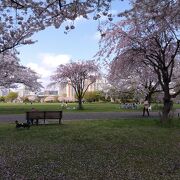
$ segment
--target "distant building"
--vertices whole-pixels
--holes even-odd
[[[56,90],[45,90],[44,93],[45,96],[51,96],[49,95],[58,96],[58,91]]]
[[[74,88],[72,87],[70,82],[66,83],[68,84],[63,84],[59,85],[58,95],[63,99],[64,97],[64,99],[68,99],[75,100],[75,93],[76,95]],[[107,83],[105,79],[98,79],[97,81],[89,86],[87,92],[99,91],[103,90]]]
[[[18,92],[18,96],[21,97],[26,97],[30,95],[35,95],[35,93],[31,91],[25,86],[23,85],[22,87],[15,91],[17,91]]]
[[[9,91],[9,89],[2,87],[0,87],[0,96],[4,96],[8,95]]]
[[[58,88],[58,90],[56,90],[54,86],[54,88],[51,88],[51,90],[47,90],[36,93],[29,90],[28,87],[24,86],[24,85],[17,89],[16,88],[16,92],[18,92],[18,95],[20,98],[25,97],[31,97],[35,98],[34,96],[41,98],[39,99],[44,99],[47,97],[53,97],[58,96],[58,100],[61,101],[74,101],[75,99],[76,94],[70,82],[66,84],[62,84],[57,87],[56,88]],[[105,79],[98,79],[96,82],[90,85],[87,91],[89,92],[94,91],[98,91],[105,90],[107,85],[107,83]],[[6,93],[0,89],[0,97],[2,92],[3,95],[4,94]],[[8,94],[8,91],[9,90],[5,89],[7,92]]]

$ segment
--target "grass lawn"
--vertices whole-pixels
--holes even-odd
[[[28,104],[20,103],[0,103],[0,114],[19,114],[24,113],[27,111],[31,110],[32,107],[36,108],[38,110],[62,110],[61,103],[32,103],[34,104],[26,103]],[[83,112],[97,112],[116,111],[124,111],[124,109],[120,109],[120,105],[119,104],[109,103],[84,103],[84,108]],[[63,109],[63,111],[78,112],[80,112],[76,109],[72,109],[76,107],[77,107],[77,103],[69,103],[68,106],[69,110],[67,109]]]
[[[180,121],[176,121],[173,127],[169,128],[163,128],[159,126],[155,120],[140,119],[142,120],[122,120],[100,121],[72,121],[66,122],[62,125],[50,125],[34,126],[29,129],[15,129],[15,124],[0,124],[0,179],[71,179],[75,180],[86,179],[105,179],[109,180],[113,179],[124,180],[152,180],[169,180],[176,180],[180,179]]]
[[[31,104],[29,103],[26,104],[22,103],[0,103],[0,114],[21,114],[27,112],[25,111],[30,111],[32,107],[36,108],[38,110],[62,110],[61,103],[35,103]],[[129,111],[142,111],[142,106],[138,106],[138,108],[137,110],[127,109],[122,109],[119,104],[111,103],[84,103],[84,108],[83,112],[108,112]],[[63,111],[76,112],[80,112],[77,110],[72,108],[77,107],[77,103],[69,103],[68,106],[69,109],[63,109]],[[157,110],[161,105],[154,104],[152,107],[153,110]],[[180,108],[180,104],[176,104],[175,107],[176,108]]]

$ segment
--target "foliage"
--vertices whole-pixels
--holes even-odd
[[[28,97],[24,97],[22,98],[21,98],[24,104],[25,103],[29,103],[30,101]]]
[[[0,55],[0,86],[9,87],[13,88],[17,87],[17,84],[23,84],[29,88],[30,90],[34,91],[41,90],[39,89],[43,86],[38,82],[39,77],[36,73],[29,68],[20,65],[19,60],[16,55],[9,52],[7,53],[8,52],[1,54]]]
[[[108,11],[110,7],[111,1],[101,0],[102,1],[96,0],[76,1],[62,0],[64,1],[58,0],[53,1],[49,0],[45,1],[39,0],[17,0],[4,0],[0,2],[0,58],[6,54],[7,61],[11,61],[7,57],[8,54],[11,54],[11,56],[17,53],[16,47],[23,45],[36,43],[31,38],[33,34],[46,28],[50,26],[54,26],[55,28],[59,28],[62,23],[66,21],[68,23],[65,27],[65,33],[75,28],[74,20],[80,17],[88,19],[88,14],[93,13],[94,18],[92,19],[96,20],[103,16],[107,16],[109,19],[112,15]],[[16,83],[17,77],[15,79],[16,73],[21,74],[21,79],[18,80],[18,82],[23,83],[28,86],[30,85],[30,81],[34,83],[33,86],[30,86],[31,89],[35,90],[41,86],[37,87],[37,78],[34,72],[27,68],[21,66],[20,70],[16,65],[11,68],[17,71],[10,77],[9,73],[9,69],[4,70],[1,77],[0,84],[2,86]],[[5,71],[8,70],[8,78]],[[2,81],[5,75],[5,77],[3,84]],[[7,67],[4,63],[3,66]],[[28,82],[26,83],[25,78]],[[9,66],[10,69],[10,63]]]
[[[149,68],[149,72],[151,69],[158,78],[158,83],[159,83],[164,94],[163,101],[164,101],[163,116],[164,121],[168,120],[168,114],[171,108],[171,99],[178,95],[180,92],[179,85],[175,82],[180,78],[179,74],[174,73],[176,68],[178,73],[180,68],[180,67],[177,59],[180,51],[179,28],[180,24],[179,19],[180,19],[179,2],[177,1],[164,1],[155,1],[157,0],[149,1],[144,0],[138,1],[134,0],[136,1],[132,1],[132,9],[119,14],[124,19],[114,24],[110,23],[102,38],[101,42],[102,46],[101,51],[97,54],[100,56],[105,55],[106,59],[111,55],[115,55],[115,59],[121,59],[121,56],[125,57],[127,63],[143,64]],[[172,88],[174,92],[172,95],[171,90]]]
[[[70,30],[75,28],[74,23],[75,19],[81,16],[85,18],[89,18],[86,16],[90,13],[94,12],[94,19],[100,18],[100,12],[104,12],[103,15],[108,15],[108,11],[111,3],[111,1],[101,0],[102,1],[96,0],[76,1],[62,0],[64,1],[59,0],[49,1],[50,0],[45,1],[39,0],[17,0],[19,1],[13,0],[4,0],[0,2],[0,20],[1,18],[0,25],[0,53],[4,52],[20,45],[35,43],[31,40],[31,36],[37,31],[44,30],[46,27],[53,26],[58,29],[63,22],[68,20],[70,25],[67,25],[65,29],[66,32]]]
[[[5,96],[0,96],[0,102],[5,102]]]
[[[108,74],[108,81],[112,86],[114,88],[114,92],[116,92],[116,96],[123,96],[123,97],[133,93],[134,98],[145,96],[144,99],[146,99],[147,98],[150,103],[152,100],[152,96],[154,93],[162,91],[160,88],[159,83],[157,76],[148,66],[138,62],[129,62],[127,58],[127,54],[123,53],[116,59],[112,60],[112,62],[108,65],[110,66]]]
[[[6,101],[10,101],[11,102],[15,100],[18,96],[18,93],[16,92],[9,92],[9,94],[5,97]]]
[[[2,179],[11,179],[12,175],[16,179],[47,179],[83,179],[110,179],[149,179],[150,176],[153,179],[179,179],[180,175],[180,153],[179,149],[180,135],[180,125],[178,120],[173,128],[162,128],[157,125],[156,121],[142,120],[129,120],[96,121],[85,121],[66,122],[61,126],[57,125],[35,126],[31,127],[30,130],[22,129],[17,130],[13,124],[0,124],[0,145],[1,163],[0,174]]]
[[[87,90],[84,96],[85,101],[89,102],[93,102],[101,100],[100,99],[100,97],[101,95],[99,91],[88,91],[87,93]]]
[[[54,75],[51,76],[51,78],[54,82],[51,84],[62,83],[67,84],[70,86],[72,86],[78,99],[79,109],[82,109],[82,100],[86,92],[90,86],[92,84],[96,82],[96,81],[99,77],[99,68],[94,61],[90,60],[86,61],[84,61],[72,62],[65,65],[59,65],[55,72],[54,71]]]

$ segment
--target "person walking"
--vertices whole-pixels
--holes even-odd
[[[147,112],[148,117],[149,115],[149,103],[147,99],[146,99],[143,104],[144,105],[143,110],[143,116],[145,116],[145,112]]]

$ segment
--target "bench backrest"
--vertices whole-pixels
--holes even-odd
[[[28,111],[30,112],[26,112],[26,119],[61,119],[62,117],[62,111]]]

